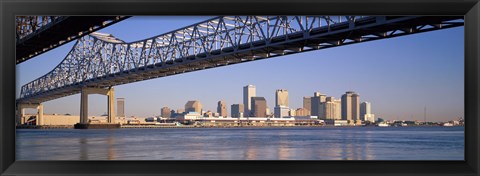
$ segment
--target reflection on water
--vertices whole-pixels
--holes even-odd
[[[464,127],[417,127],[395,128],[377,128],[361,127],[359,128],[269,128],[195,129],[131,129],[97,130],[54,129],[46,130],[24,129],[17,130],[16,155],[18,160],[464,160]]]

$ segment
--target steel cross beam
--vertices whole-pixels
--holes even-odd
[[[339,46],[436,30],[459,26],[463,26],[463,17],[448,17],[432,16],[428,17],[408,16],[221,16],[198,23],[173,31],[146,39],[127,43],[108,34],[94,33],[80,38],[62,62],[55,68],[45,75],[21,87],[21,94],[17,102],[38,103],[74,94],[79,93],[82,87],[90,87],[105,88],[117,85],[205,69],[285,55]]]
[[[127,16],[16,16],[16,65],[40,54],[74,40],[90,33],[108,26],[127,18]]]

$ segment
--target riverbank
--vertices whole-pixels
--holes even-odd
[[[438,126],[430,126],[432,125],[426,126],[396,126],[380,127],[372,125],[366,125],[348,126],[344,126],[322,125],[306,125],[272,126],[257,126],[253,125],[235,126],[211,126],[189,125],[173,126],[153,125],[116,125],[115,128],[270,128],[275,127],[284,128],[300,128],[304,127],[309,128],[313,127],[320,128],[324,127],[347,128],[364,127],[393,128],[397,128],[420,127],[440,127]],[[74,129],[74,125],[49,125],[43,126],[25,125],[21,125],[23,126],[18,126],[15,128],[20,129]],[[104,129],[100,127],[96,127],[94,128],[88,128],[91,129]]]

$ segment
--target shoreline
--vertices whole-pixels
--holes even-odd
[[[396,126],[380,127],[372,125],[345,126],[321,125],[314,126],[314,125],[310,126],[306,125],[290,126],[196,126],[192,125],[176,126],[168,126],[148,125],[122,125],[117,129],[127,129],[150,128],[148,129],[157,128],[353,128],[364,127],[387,128],[397,128],[420,127],[461,127],[459,126],[437,126],[433,125],[423,126],[422,125],[416,126]],[[17,126],[16,129],[75,129],[73,125],[58,125],[38,126],[24,125],[22,126]],[[100,127],[95,129],[101,129]]]

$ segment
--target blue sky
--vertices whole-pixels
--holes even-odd
[[[116,86],[115,91],[116,98],[125,98],[125,115],[146,116],[159,115],[161,107],[167,106],[174,109],[182,108],[188,100],[200,100],[206,110],[216,111],[217,100],[225,100],[230,114],[230,104],[242,103],[242,87],[250,83],[257,87],[257,96],[266,97],[268,107],[273,111],[276,89],[287,89],[289,93],[289,106],[294,109],[302,107],[302,96],[312,96],[315,91],[338,98],[346,91],[352,90],[360,94],[360,100],[372,102],[372,110],[376,117],[388,119],[423,120],[423,107],[427,106],[428,120],[435,121],[452,120],[464,115],[464,27],[441,30],[393,38],[314,51],[199,71]],[[186,26],[209,18],[210,17],[133,17],[98,31],[104,33],[109,33],[127,42],[148,38]],[[21,86],[47,73],[62,61],[74,44],[72,42],[17,65],[17,98]],[[79,94],[50,101],[44,103],[44,113],[68,113],[78,115],[80,108],[80,96]],[[100,115],[107,111],[107,97],[99,95],[89,95],[89,115]]]

